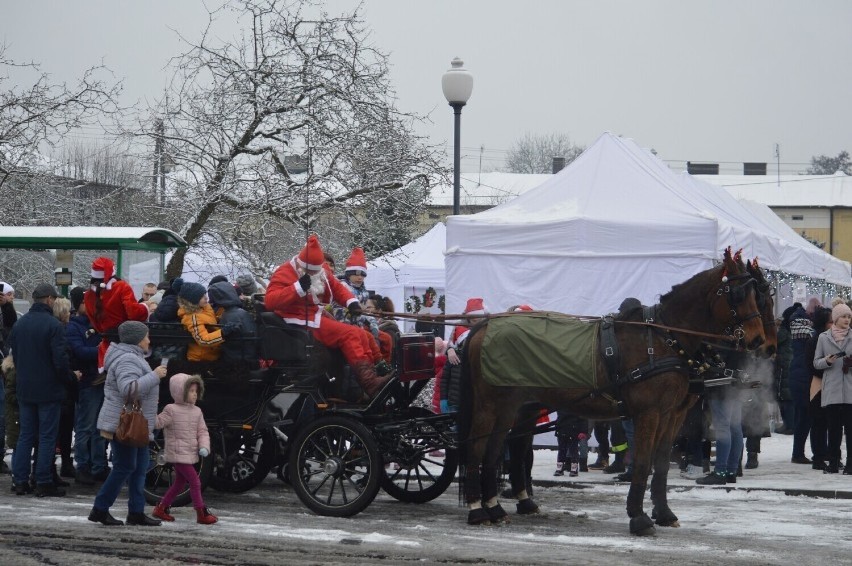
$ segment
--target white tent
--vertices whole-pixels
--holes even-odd
[[[439,297],[445,293],[445,275],[444,252],[446,241],[446,226],[439,222],[423,235],[410,243],[368,262],[368,274],[365,282],[368,289],[372,290],[381,295],[390,297],[393,301],[397,311],[402,312],[405,307],[405,302],[411,295],[422,296],[429,287],[434,288]],[[437,305],[427,310],[437,312]]]
[[[799,236],[798,241],[763,222],[724,191],[690,177],[672,172],[664,163],[629,140],[605,133],[569,166],[540,185],[513,200],[479,214],[449,217],[447,229],[447,312],[460,312],[468,297],[482,296],[492,313],[518,303],[529,303],[537,308],[591,316],[615,311],[624,297],[633,296],[650,305],[673,286],[719,261],[724,247],[743,248],[745,257],[760,256],[762,267],[822,278],[839,285],[850,286],[850,265],[820,251]]]

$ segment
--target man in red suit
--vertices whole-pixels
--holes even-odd
[[[111,259],[104,257],[98,257],[92,263],[90,288],[84,293],[84,301],[86,312],[94,329],[104,337],[98,348],[98,365],[99,371],[103,372],[104,357],[110,342],[106,335],[107,331],[115,329],[123,322],[130,320],[144,322],[148,320],[149,310],[146,305],[138,302],[131,285],[115,277],[115,266]]]
[[[348,289],[324,265],[324,255],[316,235],[311,235],[301,252],[275,271],[268,286],[265,301],[266,308],[281,316],[287,323],[305,325],[311,328],[314,338],[329,348],[339,348],[350,365],[360,386],[369,397],[375,397],[388,381],[390,377],[378,377],[371,361],[370,352],[364,348],[363,331],[357,327],[339,322],[330,316],[324,316],[324,305],[333,301],[346,306],[352,316],[361,315],[361,305]]]

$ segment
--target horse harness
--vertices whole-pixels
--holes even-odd
[[[687,373],[689,380],[689,394],[703,393],[705,378],[717,378],[725,373],[725,364],[711,344],[704,342],[705,349],[692,356],[685,351],[670,329],[660,329],[663,324],[660,303],[653,306],[642,306],[644,323],[647,327],[647,349],[648,361],[624,372],[620,371],[622,361],[615,333],[616,320],[613,315],[603,316],[600,328],[600,350],[609,378],[608,386],[593,392],[591,396],[601,396],[613,402],[621,418],[628,418],[630,414],[621,394],[623,387],[670,371]],[[744,337],[743,324],[747,321],[761,316],[759,312],[750,313],[741,319],[735,307],[745,300],[748,286],[757,282],[747,273],[725,278],[716,293],[717,298],[726,296],[733,323],[726,328],[723,334],[739,341]],[[666,345],[678,355],[661,356],[654,350],[654,333],[663,334]],[[738,285],[730,285],[730,281],[748,279]]]

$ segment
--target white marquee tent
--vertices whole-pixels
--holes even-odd
[[[412,295],[422,295],[428,287],[433,287],[439,296],[444,294],[445,284],[445,275],[444,252],[446,241],[446,226],[439,222],[423,235],[410,243],[368,262],[368,274],[365,282],[368,289],[392,299],[398,312],[404,311],[405,299]]]
[[[615,311],[624,297],[633,296],[650,305],[673,286],[714,265],[725,247],[742,248],[746,257],[759,256],[762,267],[822,279],[845,287],[851,284],[850,265],[820,250],[798,236],[756,216],[725,191],[691,177],[674,173],[659,159],[630,140],[605,133],[567,168],[537,187],[508,202],[475,215],[449,217],[447,229],[447,312],[460,312],[468,297],[482,296],[492,313],[518,303],[529,303],[537,308],[591,316]]]

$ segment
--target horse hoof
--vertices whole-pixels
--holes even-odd
[[[656,507],[652,513],[652,517],[657,525],[664,527],[680,527],[678,517],[669,509],[667,509],[658,513]]]
[[[639,536],[652,536],[657,533],[652,520],[644,513],[641,515],[630,519],[630,533]]]
[[[493,507],[485,507],[489,519],[492,524],[506,523],[510,522],[509,516],[507,512],[506,512],[499,503]]]
[[[539,506],[530,498],[528,498],[519,501],[516,505],[517,510],[517,514],[522,515],[538,514],[540,510]]]
[[[487,511],[481,507],[477,509],[473,509],[469,511],[468,517],[467,521],[469,525],[478,525],[487,526],[491,525],[490,517]]]

